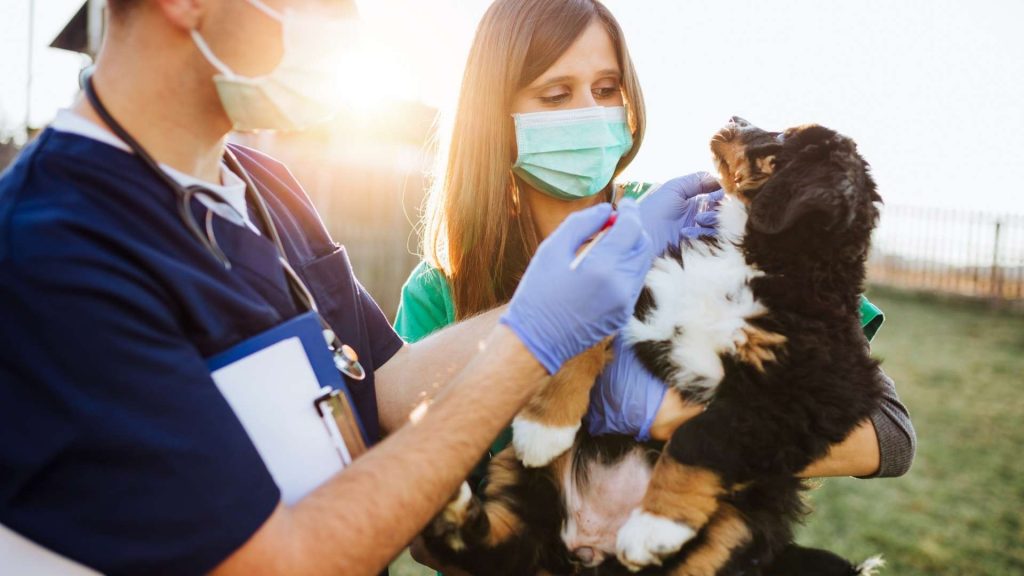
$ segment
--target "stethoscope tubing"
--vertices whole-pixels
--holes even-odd
[[[351,348],[342,344],[321,314],[313,294],[287,259],[283,243],[265,201],[248,174],[232,151],[226,148],[224,152],[224,160],[227,166],[245,182],[246,197],[254,206],[264,228],[275,247],[291,294],[307,310],[315,313],[323,328],[328,347],[332,350],[337,368],[347,376],[355,380],[365,379],[365,372]],[[133,152],[147,167],[156,176],[174,192],[178,200],[178,215],[194,237],[227,269],[231,268],[230,261],[218,245],[212,227],[213,210],[207,211],[205,232],[199,228],[191,212],[191,199],[198,193],[204,194],[221,204],[231,206],[221,195],[212,190],[197,186],[184,187],[168,175],[149,154],[106,109],[95,90],[90,73],[83,77],[83,90],[90,104],[103,121]]]

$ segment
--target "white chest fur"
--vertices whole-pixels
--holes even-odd
[[[748,319],[765,314],[765,308],[755,300],[749,282],[762,273],[747,263],[740,248],[747,220],[745,205],[728,196],[719,207],[718,246],[700,241],[683,242],[681,261],[668,256],[657,259],[646,279],[646,286],[653,294],[654,306],[643,321],[633,318],[626,327],[625,336],[631,344],[646,341],[670,343],[667,361],[673,366],[673,374],[668,383],[699,399],[708,399],[723,377],[722,354],[734,354],[747,337],[744,331]]]

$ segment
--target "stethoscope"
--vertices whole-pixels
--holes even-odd
[[[216,192],[197,185],[183,187],[166,173],[148,153],[111,115],[100,100],[94,88],[91,75],[86,75],[82,82],[85,95],[96,112],[107,125],[134,153],[146,165],[148,169],[174,191],[178,198],[178,212],[183,222],[195,238],[227,269],[231,270],[231,263],[218,244],[213,229],[213,210],[207,210],[204,226],[200,227],[191,209],[191,199],[204,196],[238,214],[234,207]],[[366,374],[354,350],[341,342],[319,311],[314,296],[287,260],[283,244],[266,204],[250,177],[230,149],[224,149],[224,160],[227,166],[244,181],[246,189],[245,195],[255,208],[263,226],[277,250],[279,262],[283,268],[290,292],[307,310],[315,314],[322,326],[326,343],[333,355],[336,368],[346,376],[354,380],[363,380]]]

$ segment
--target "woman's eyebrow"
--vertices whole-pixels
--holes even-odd
[[[577,77],[570,75],[564,75],[543,79],[541,82],[530,87],[531,90],[539,90],[554,85],[573,81]],[[600,77],[611,76],[620,77],[621,73],[619,69],[615,68],[608,68],[600,71],[595,74],[596,77]]]

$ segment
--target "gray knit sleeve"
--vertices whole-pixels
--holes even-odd
[[[878,439],[880,455],[879,470],[873,475],[862,478],[898,477],[907,474],[914,459],[917,440],[908,410],[901,402],[896,391],[894,381],[879,368],[879,376],[884,386],[882,399],[879,406],[871,417]]]

